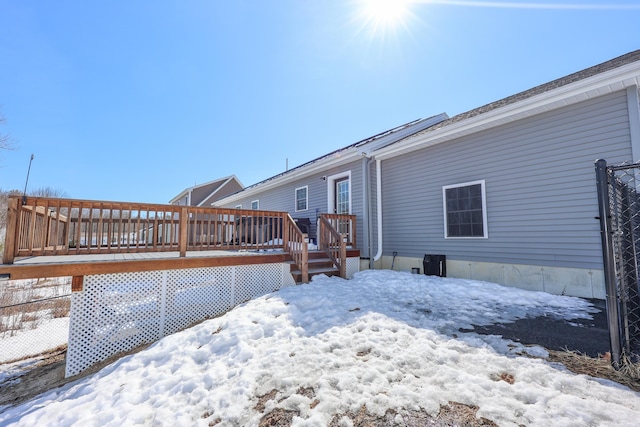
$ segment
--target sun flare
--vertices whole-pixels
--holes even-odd
[[[404,22],[409,12],[408,4],[410,0],[362,0],[362,14],[366,22],[373,28],[374,32],[390,30],[400,25],[404,25]]]

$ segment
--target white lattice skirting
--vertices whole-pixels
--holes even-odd
[[[290,265],[285,263],[264,264],[111,274],[85,276],[83,290],[72,295],[69,337],[65,376],[70,377],[116,354],[128,351],[140,345],[154,342],[165,336],[184,329],[203,320],[223,314],[235,306],[251,299],[295,284],[290,271]],[[347,276],[351,277],[359,268],[359,258],[347,258]]]
[[[351,257],[346,259],[346,277],[350,279],[355,273],[359,272],[360,266],[360,258],[358,257]]]

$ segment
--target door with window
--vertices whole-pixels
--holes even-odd
[[[350,214],[350,182],[349,177],[346,177],[335,180],[334,184],[334,194],[335,198],[334,203],[334,213],[339,214]],[[349,226],[350,222],[347,220],[339,220],[337,223],[337,231],[341,233],[350,233]]]
[[[350,188],[349,177],[339,179],[334,182],[335,187],[334,194],[335,198],[334,203],[334,213],[339,214],[349,214],[350,206],[350,199],[349,194]]]

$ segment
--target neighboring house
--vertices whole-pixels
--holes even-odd
[[[290,211],[291,215],[313,218],[319,213],[345,209],[358,216],[357,246],[373,268],[422,269],[425,254],[445,255],[447,276],[484,280],[535,290],[585,297],[605,298],[594,166],[595,159],[604,158],[611,164],[640,160],[640,111],[638,87],[640,83],[640,50],[623,56],[450,118],[443,114],[420,122],[425,128],[418,131],[409,124],[353,145],[254,185],[218,201],[215,205],[230,207],[255,203],[262,209]]]
[[[234,176],[230,176],[187,188],[169,201],[170,204],[179,205],[210,207],[215,201],[238,191],[242,190],[243,186],[241,182]]]
[[[366,185],[369,181],[368,172],[371,168],[369,153],[376,149],[393,143],[407,136],[423,130],[448,118],[445,113],[436,116],[411,122],[360,141],[248,187],[236,193],[215,202],[215,206],[231,208],[287,211],[295,219],[309,220],[310,228],[308,232],[311,241],[316,239],[317,220],[320,214],[325,213],[351,214],[356,216],[357,246],[363,258],[368,258],[369,238],[363,231],[370,229],[369,192]]]

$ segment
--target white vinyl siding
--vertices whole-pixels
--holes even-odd
[[[350,176],[351,195],[350,208],[351,213],[357,216],[357,237],[360,241],[363,231],[362,211],[363,207],[362,198],[362,174],[358,172],[362,171],[362,161],[359,159],[347,164],[333,168],[328,168],[312,175],[305,176],[293,181],[258,193],[254,193],[242,199],[235,200],[234,204],[241,203],[245,206],[249,206],[252,200],[259,198],[260,202],[260,209],[272,211],[283,211],[295,213],[295,218],[308,218],[311,223],[310,236],[316,237],[316,228],[318,215],[328,212],[328,187],[327,182],[330,176]],[[307,195],[308,199],[306,212],[296,213],[295,199],[292,195],[296,188],[308,186]],[[223,205],[229,207],[234,205]]]
[[[602,269],[602,259],[599,224],[594,218],[598,215],[594,162],[600,157],[612,164],[632,161],[626,91],[620,91],[547,112],[509,124],[483,130],[446,142],[382,161],[383,251],[390,256],[394,250],[401,256],[422,258],[425,254],[446,254],[447,259],[560,267]],[[485,239],[445,238],[442,201],[442,186],[474,181],[480,178],[486,181],[489,237]]]

